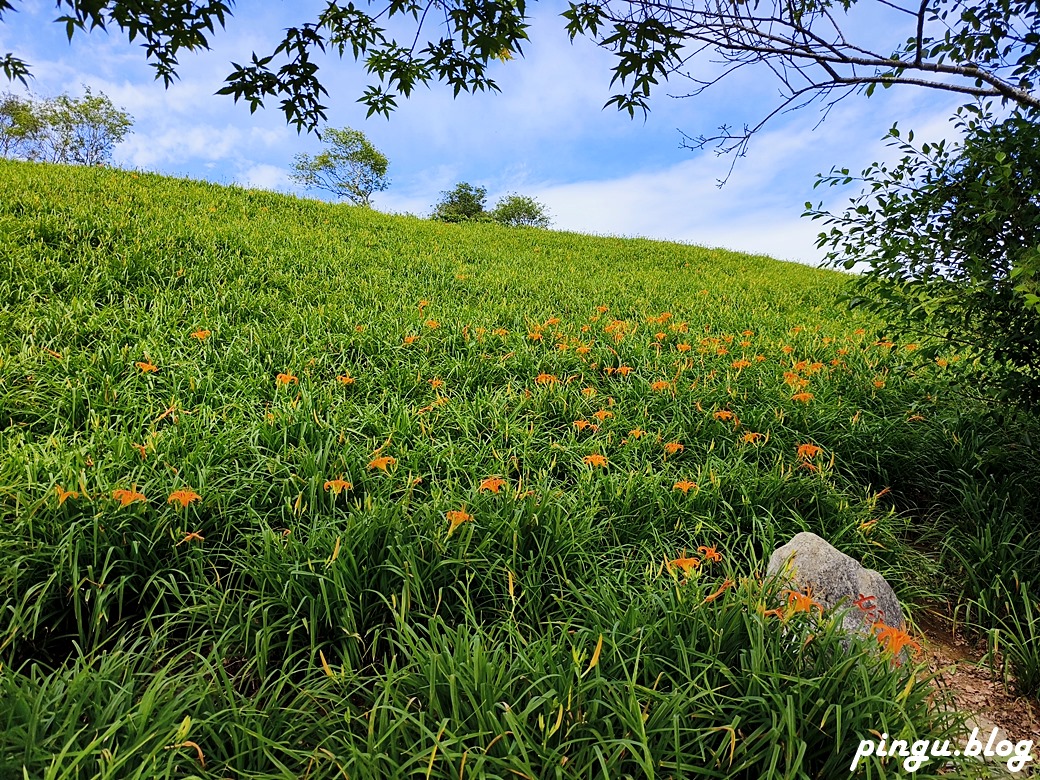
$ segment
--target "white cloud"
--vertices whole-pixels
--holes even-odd
[[[268,164],[253,164],[240,173],[239,179],[244,187],[271,190],[287,190],[291,185],[288,169]]]
[[[141,168],[164,168],[170,165],[180,167],[188,160],[210,162],[226,159],[240,146],[243,133],[237,127],[227,126],[221,128],[205,125],[181,125],[177,124],[158,132],[137,132],[126,140],[118,149],[116,159],[118,163]]]

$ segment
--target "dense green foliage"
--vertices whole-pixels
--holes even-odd
[[[441,198],[433,207],[431,218],[439,221],[453,223],[486,219],[487,215],[485,209],[487,190],[483,187],[474,187],[466,182],[459,182],[452,189],[441,193]]]
[[[492,221],[507,227],[535,227],[546,228],[550,226],[551,221],[545,206],[532,197],[514,194],[503,196],[491,210],[486,210],[487,189],[483,187],[475,187],[466,182],[459,182],[451,190],[442,192],[440,201],[434,205],[431,215],[431,219],[452,223],[478,221]]]
[[[321,134],[326,148],[317,155],[298,154],[294,159],[291,178],[304,187],[323,190],[345,199],[356,205],[369,207],[372,194],[386,189],[390,184],[387,178],[388,160],[367,138],[362,132],[348,128],[341,129],[328,127]]]
[[[131,131],[134,119],[126,112],[117,108],[107,96],[87,88],[83,97],[77,98],[64,94],[48,99],[21,97],[8,93],[0,95],[0,157],[68,164],[94,165],[110,163],[115,146]]]
[[[838,216],[807,207],[814,218],[823,218],[831,228],[819,236],[819,246],[829,248],[827,259],[848,268],[865,263],[866,269],[856,280],[857,301],[880,315],[895,331],[922,342],[921,356],[931,358],[953,346],[985,367],[970,376],[970,385],[997,400],[1040,405],[1040,167],[1040,127],[1018,114],[999,121],[976,106],[960,111],[957,126],[964,138],[956,142],[915,142],[912,131],[903,139],[897,127],[890,130],[891,143],[905,155],[894,166],[875,162],[856,178],[845,169],[820,178],[823,183],[844,186],[856,180],[865,187],[846,212]]]
[[[42,122],[32,100],[9,93],[4,93],[0,98],[0,157],[28,159],[32,153],[33,139],[39,135],[42,129]]]
[[[514,227],[531,227],[548,228],[551,224],[551,220],[544,205],[531,197],[513,193],[503,197],[498,201],[490,213],[492,219],[501,224]]]
[[[767,615],[789,595],[758,579],[767,553],[799,530],[813,530],[885,574],[909,604],[938,599],[983,610],[986,591],[1036,578],[1036,424],[1008,427],[948,398],[947,377],[965,361],[917,366],[910,344],[878,341],[873,319],[834,306],[846,278],[833,272],[691,246],[390,217],[365,209],[99,168],[0,163],[0,580],[0,776],[60,778],[693,777],[778,778],[845,777],[858,740],[875,731],[906,738],[951,739],[956,723],[914,665],[894,666],[871,639],[845,652],[833,618]],[[901,765],[870,759],[860,777],[903,777]],[[1018,643],[1011,671],[1037,666],[1035,646]],[[702,561],[688,576],[669,563],[686,554]],[[971,776],[972,765],[958,762],[945,778]],[[915,776],[941,776],[933,761]]]

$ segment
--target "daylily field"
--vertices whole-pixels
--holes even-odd
[[[991,408],[950,384],[973,370],[953,352],[936,359],[838,301],[846,279],[837,273],[701,247],[475,224],[451,225],[271,194],[123,171],[0,163],[0,778],[846,778],[858,741],[877,731],[904,738],[952,739],[960,720],[920,665],[897,660],[923,642],[914,615],[947,614],[980,638],[998,632],[997,671],[1025,695],[1040,690],[1040,614],[1031,585],[1039,571],[1036,419]],[[848,641],[833,618],[763,575],[770,551],[808,529],[889,578],[911,616],[911,630]],[[979,767],[963,759],[945,767],[926,763],[914,777],[974,777]],[[900,764],[870,758],[857,777],[902,777]]]

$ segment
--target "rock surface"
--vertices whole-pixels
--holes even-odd
[[[803,592],[810,588],[811,597],[827,611],[841,604],[850,610],[842,620],[846,630],[867,636],[871,635],[874,624],[879,622],[902,630],[905,626],[904,616],[898,600],[892,588],[878,572],[865,568],[853,558],[841,552],[817,535],[809,532],[801,532],[771,554],[767,569],[767,575],[783,574],[789,580],[791,589]]]

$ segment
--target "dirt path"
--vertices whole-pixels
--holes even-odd
[[[923,643],[924,658],[932,670],[939,672],[940,683],[949,689],[959,709],[976,714],[974,720],[981,733],[990,734],[994,726],[1000,727],[1011,741],[1030,740],[1034,742],[1033,755],[1040,753],[1040,703],[1035,699],[1017,696],[1006,690],[1003,681],[986,666],[978,664],[986,649],[984,644],[967,638],[955,630],[943,616],[921,610],[915,616],[918,626],[927,641]],[[1035,766],[1027,765],[1028,769],[1018,773],[1016,777],[1040,777],[1040,770]]]

